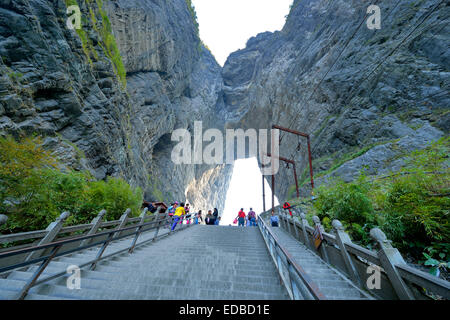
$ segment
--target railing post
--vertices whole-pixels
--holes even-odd
[[[381,264],[387,275],[394,289],[398,296],[402,300],[413,300],[415,299],[413,295],[403,280],[396,268],[396,265],[401,264],[406,264],[403,258],[398,250],[392,246],[391,241],[387,240],[386,236],[381,229],[375,228],[370,231],[370,236],[377,242],[379,249],[378,254]]]
[[[309,226],[309,222],[307,221],[306,216],[303,212],[300,213],[301,223],[302,232],[305,240],[305,244],[308,248],[312,250],[314,249],[312,245],[311,240],[306,229],[306,226]]]
[[[297,225],[298,226],[297,220],[294,218],[298,215],[294,215],[292,218],[293,222],[293,226],[295,234],[295,236],[297,239],[297,240],[301,239],[299,237],[298,229]],[[297,210],[294,209],[294,213],[296,213]]]
[[[162,208],[163,207],[158,207],[156,213],[155,211],[155,216],[154,221],[157,221],[156,225],[157,225],[155,233],[153,238],[152,241],[155,241],[158,235],[161,223],[161,221],[158,221],[160,217],[160,212]]]
[[[96,267],[98,262],[101,258],[109,243],[113,240],[115,231],[112,231],[109,235],[107,239],[103,244],[99,251],[98,252],[96,257],[94,261],[91,265],[90,270],[95,270]],[[128,217],[132,210],[128,208],[121,217],[119,226],[115,229],[118,230],[124,228],[128,220]],[[120,237],[121,233],[122,232],[118,232],[116,238]]]
[[[2,214],[0,214],[0,225],[5,224],[7,222],[8,218],[6,215]]]
[[[282,210],[280,209],[282,208],[278,208],[278,215],[280,218],[280,227],[283,227],[285,230],[287,230],[287,226],[284,214]],[[283,226],[281,224],[282,221],[283,225]]]
[[[96,257],[93,263],[91,264],[90,269],[90,270],[94,271],[96,267],[98,262],[101,258],[104,252],[114,236],[114,231],[112,231],[109,235],[107,239],[103,244],[102,246],[98,252]]]
[[[325,238],[322,242],[322,244],[319,249],[322,255],[322,257],[329,265],[329,260],[327,252],[325,248],[326,243]],[[325,231],[322,225],[321,226],[320,218],[317,216],[313,216],[313,221],[316,227],[319,227],[322,234],[326,233],[325,232]]]
[[[54,222],[50,223],[48,227],[46,229],[47,233],[43,239],[38,243],[38,246],[47,244],[53,242],[53,241],[57,236],[61,229],[62,229],[64,221],[69,217],[70,213],[68,212],[63,212]],[[25,260],[25,262],[26,262],[35,258],[39,257],[42,253],[44,249],[43,250],[39,250],[31,252]]]
[[[136,229],[136,234],[133,241],[131,247],[130,245],[129,253],[133,253],[136,243],[140,234],[141,234],[142,226],[144,224],[145,220],[148,210],[147,206],[143,211],[140,216],[140,221],[139,225]]]
[[[27,282],[19,294],[18,299],[18,300],[22,300],[24,299],[39,277],[44,271],[52,260],[54,258],[61,247],[61,245],[58,245],[52,249],[52,251],[49,257],[45,259]]]
[[[107,213],[106,210],[101,210],[99,214],[92,220],[91,224],[92,226],[88,233],[87,232],[86,236],[94,235],[98,230],[102,222],[102,220],[105,214]],[[80,247],[82,247],[88,245],[92,242],[92,239],[84,239],[80,245]]]
[[[288,233],[292,235],[292,232],[290,223],[289,219],[290,217],[285,211],[285,216],[286,220],[287,228]]]
[[[352,242],[348,234],[346,233],[342,224],[339,220],[333,220],[332,224],[338,245],[340,249],[342,257],[344,261],[349,275],[351,279],[355,282],[362,288],[362,284],[360,278],[357,271],[347,250],[345,246],[346,243],[352,243]]]
[[[116,230],[120,230],[120,229],[124,228],[128,220],[129,216],[130,212],[131,214],[131,209],[128,208],[123,214],[120,219],[120,223]],[[121,233],[122,232],[119,232],[116,237],[116,238],[120,237]]]

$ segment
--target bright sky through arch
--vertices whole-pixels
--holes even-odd
[[[245,213],[247,214],[251,206],[257,215],[263,212],[262,193],[262,176],[256,158],[251,158],[249,159],[242,159],[235,162],[232,176],[226,198],[224,211],[222,215],[221,225],[227,226],[231,224],[241,208],[244,208]],[[266,176],[265,188],[266,211],[271,207],[271,189]],[[275,197],[275,206],[279,205],[277,197]]]
[[[285,22],[285,17],[288,13],[293,0],[191,0],[196,10],[200,27],[200,36],[203,41],[211,50],[219,64],[223,66],[230,53],[244,48],[248,39],[262,32],[281,30]]]

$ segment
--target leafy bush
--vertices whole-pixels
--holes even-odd
[[[430,259],[444,256],[449,257],[449,241],[450,237],[449,214],[450,210],[448,156],[450,152],[450,138],[446,137],[440,140],[423,150],[412,153],[405,168],[384,178],[374,178],[371,182],[362,174],[358,180],[347,184],[340,180],[321,186],[317,189],[317,199],[314,205],[320,218],[326,221],[323,226],[329,225],[329,220],[340,219],[353,240],[365,245],[370,243],[369,232],[372,227],[379,226],[398,249],[417,260],[422,259],[424,250],[428,250]]]
[[[318,215],[321,220],[331,221],[337,219],[341,221],[349,233],[355,241],[361,241],[366,244],[369,241],[364,230],[368,230],[375,225],[376,219],[376,214],[374,210],[368,194],[370,189],[370,185],[365,176],[361,176],[357,181],[350,183],[346,183],[340,180],[336,180],[332,184],[327,186],[323,185],[317,189],[317,198],[314,205],[318,212]],[[328,229],[332,228],[330,223],[329,223]]]
[[[88,223],[103,209],[107,210],[106,220],[117,220],[127,208],[132,208],[132,215],[138,215],[142,202],[142,192],[140,188],[133,188],[123,180],[119,178],[109,178],[105,181],[97,181],[87,172],[77,172],[70,170],[63,172],[57,169],[57,162],[48,151],[43,150],[40,146],[42,141],[38,138],[25,138],[19,142],[11,137],[0,138],[0,212],[8,216],[8,222],[0,228],[4,232],[10,233],[43,229],[63,212],[68,210],[71,214],[66,223],[71,224]]]
[[[449,186],[449,173],[447,165],[448,155],[450,150],[449,143],[449,138],[444,138],[422,151],[413,153],[409,165],[386,181],[377,183],[384,184],[386,189],[386,199],[379,198],[377,204],[384,213],[384,222],[381,227],[401,250],[410,250],[413,256],[419,257],[424,248],[441,243],[449,243],[450,236],[449,213],[450,209]],[[444,253],[448,255],[448,247]]]

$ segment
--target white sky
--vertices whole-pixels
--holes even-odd
[[[285,22],[285,17],[288,13],[293,0],[192,0],[196,10],[200,27],[200,36],[203,41],[211,50],[219,64],[223,66],[229,54],[239,49],[243,49],[248,39],[262,32],[281,30]]]
[[[281,30],[285,23],[285,17],[289,12],[293,0],[192,0],[196,10],[200,29],[200,37],[206,45],[210,48],[218,63],[223,66],[230,53],[245,48],[248,39],[262,32]],[[236,161],[227,196],[221,224],[226,225],[231,224],[242,206],[247,214],[251,206],[257,214],[263,212],[262,195],[262,177],[255,158]],[[271,190],[266,180],[265,184],[266,192],[266,209],[271,207]],[[275,198],[275,205],[279,205],[278,199]]]
[[[262,177],[256,158],[238,160],[235,162],[234,169],[227,196],[224,210],[221,221],[221,225],[229,226],[232,222],[242,207],[247,214],[251,206],[258,215],[263,212],[262,190]],[[269,184],[265,180],[266,210],[271,209],[271,190]],[[275,196],[275,206],[279,205],[278,199]]]

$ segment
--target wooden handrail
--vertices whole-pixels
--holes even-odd
[[[446,299],[450,299],[450,282],[446,281],[403,263],[398,264],[394,264],[401,278],[406,281],[420,286],[435,294],[438,294]],[[353,243],[345,243],[345,249],[356,258],[360,258],[366,260],[367,262],[360,260],[361,263],[372,264],[383,267],[381,260],[378,253]],[[324,233],[324,238],[327,240],[333,240],[330,242],[335,242],[337,238],[333,235]],[[310,233],[313,229],[311,226],[305,225],[307,232]],[[262,217],[267,216],[271,212],[267,211],[259,215]],[[285,217],[281,217],[281,219],[285,219]],[[286,221],[290,221],[289,217]]]

